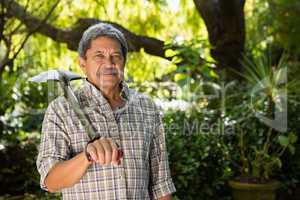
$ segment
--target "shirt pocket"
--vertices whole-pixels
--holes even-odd
[[[149,160],[149,156],[150,146],[154,129],[154,123],[152,123],[152,120],[141,116],[136,116],[133,118],[127,118],[120,120],[120,134],[122,138],[122,143],[126,152],[123,153],[127,153],[127,158],[130,159],[142,159],[147,161]]]

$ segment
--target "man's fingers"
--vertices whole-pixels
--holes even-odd
[[[118,148],[116,144],[113,140],[109,138],[108,140],[111,146],[112,150],[112,163],[113,165],[117,165],[118,163]]]
[[[101,143],[104,149],[105,155],[105,163],[106,165],[111,163],[112,157],[112,148],[108,139],[104,138],[99,140]]]
[[[98,159],[97,155],[97,151],[93,144],[89,144],[87,147],[87,151],[91,157],[91,158],[93,161],[97,161]]]
[[[103,165],[104,163],[105,165],[105,151],[103,147],[101,142],[99,141],[101,140],[96,140],[93,144],[94,146],[97,150],[97,155],[99,164]]]
[[[120,151],[118,148],[117,144],[110,138],[100,138],[87,146],[87,151],[90,155],[93,161],[98,161],[100,165],[105,165],[109,164],[118,165],[122,156],[121,154],[120,156]]]

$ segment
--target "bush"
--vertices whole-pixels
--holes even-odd
[[[299,136],[300,130],[299,122],[300,104],[300,98],[298,97],[291,102],[293,103],[289,103],[288,108],[288,126],[290,131],[292,130],[298,133],[298,138],[297,142],[295,146],[295,153],[293,154],[286,152],[283,157],[283,163],[287,163],[282,167],[282,172],[277,175],[284,184],[284,188],[283,186],[281,193],[286,197],[288,195],[290,196],[289,199],[294,199],[292,198],[291,198],[296,191],[295,190],[299,190],[300,188],[300,159],[299,161],[300,153],[300,140]]]
[[[167,112],[164,118],[166,131],[170,165],[172,177],[177,190],[176,195],[177,198],[186,200],[199,199],[206,200],[213,199],[230,199],[230,192],[225,184],[232,174],[228,159],[229,147],[225,144],[227,136],[221,135],[214,131],[206,129],[202,122],[206,122],[202,113],[195,113],[190,116],[183,112]]]
[[[18,195],[23,194],[27,192],[31,193],[35,193],[39,187],[38,174],[36,170],[35,163],[35,158],[37,154],[36,143],[28,143],[24,145],[18,144],[11,144],[0,151],[0,158],[1,162],[0,173],[1,171],[0,180],[0,195],[7,194],[11,194]]]
[[[39,141],[37,139],[33,140],[27,140],[22,142],[18,142],[10,143],[1,150],[0,151],[0,158],[1,162],[0,169],[0,195],[5,199],[29,199],[27,200],[36,199],[59,199],[59,194],[48,194],[44,191],[40,189],[39,180],[40,177],[36,169],[37,145]]]

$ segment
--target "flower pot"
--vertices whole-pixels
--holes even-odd
[[[276,191],[280,186],[280,182],[276,181],[269,182],[267,183],[252,183],[232,180],[228,182],[232,190],[233,199],[236,200],[275,200],[276,198]]]

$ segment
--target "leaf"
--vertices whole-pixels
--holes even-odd
[[[289,138],[286,136],[279,136],[278,139],[280,145],[284,147],[287,147],[289,144]]]
[[[215,72],[214,70],[210,70],[210,74],[209,72],[210,77],[214,78],[218,78],[218,76]]]
[[[273,159],[273,163],[280,168],[282,167],[282,163],[280,159],[280,158],[277,157]]]
[[[183,61],[183,59],[177,56],[175,56],[172,58],[172,62],[176,64],[177,64]]]
[[[165,52],[165,56],[168,57],[172,57],[176,55],[177,55],[178,52],[175,51],[171,49],[167,49]]]
[[[297,135],[293,132],[291,132],[288,137],[289,137],[290,143],[293,144],[297,142]]]
[[[175,75],[174,78],[174,79],[176,82],[186,79],[186,75],[181,73],[179,73]]]
[[[166,69],[167,73],[169,73],[173,72],[177,70],[177,65],[173,64],[171,64],[167,66],[167,71]]]
[[[290,152],[292,155],[295,154],[295,147],[291,145],[288,145],[288,148]]]
[[[169,39],[168,39],[164,41],[164,45],[168,47],[168,46],[172,46],[173,42],[173,40]]]

